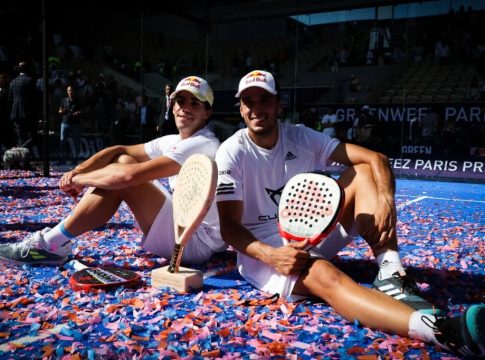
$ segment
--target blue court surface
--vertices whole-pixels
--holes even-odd
[[[71,359],[165,359],[173,358],[273,359],[457,359],[434,346],[373,330],[346,321],[326,304],[316,300],[288,303],[253,289],[235,271],[235,254],[230,251],[215,257],[199,269],[205,272],[204,291],[194,294],[178,294],[171,290],[150,287],[150,271],[164,264],[164,260],[140,251],[141,232],[133,227],[133,218],[124,206],[107,225],[78,237],[73,259],[92,265],[115,265],[137,270],[143,275],[144,284],[137,288],[87,294],[71,290],[67,281],[74,270],[70,263],[58,268],[41,266],[12,268],[0,264],[0,359],[34,358]],[[449,315],[459,314],[472,303],[485,302],[485,184],[441,182],[414,180],[397,180],[398,232],[403,262],[417,281],[425,296],[435,304],[446,309]],[[60,172],[49,178],[40,178],[29,172],[1,171],[0,176],[0,243],[19,241],[31,232],[55,225],[68,214],[75,203],[57,189]],[[378,271],[373,257],[361,238],[340,253],[335,263],[362,284],[369,285]]]

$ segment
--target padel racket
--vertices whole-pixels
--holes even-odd
[[[72,289],[76,291],[89,291],[99,289],[112,289],[120,286],[131,287],[135,286],[140,283],[142,277],[138,273],[124,268],[108,267],[86,267],[73,273],[69,280],[69,283]]]
[[[194,232],[201,223],[209,210],[215,195],[217,176],[217,166],[214,160],[207,156],[202,154],[193,154],[183,164],[177,177],[176,184],[173,194],[173,211],[175,238],[176,243],[173,251],[168,272],[178,272],[184,248]]]
[[[322,173],[315,172],[313,173],[303,173],[296,175],[290,179],[283,189],[279,204],[279,231],[281,236],[288,241],[301,241],[308,240],[311,247],[315,246],[320,242],[333,230],[340,219],[344,201],[344,193],[338,183],[332,178]]]

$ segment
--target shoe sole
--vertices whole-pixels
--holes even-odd
[[[0,256],[0,263],[2,263],[6,265],[21,266],[26,265],[60,265],[66,262],[67,261],[67,257],[59,260],[42,260],[29,262],[25,262],[17,261]]]

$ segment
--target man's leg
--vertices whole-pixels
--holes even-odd
[[[165,200],[165,194],[150,181],[136,186],[118,190],[108,190],[92,188],[88,189],[78,204],[69,216],[52,229],[47,228],[30,235],[20,243],[4,244],[0,245],[0,262],[17,265],[28,264],[60,264],[64,262],[71,251],[72,239],[85,232],[106,224],[115,213],[122,201],[125,201],[132,211],[142,231],[147,235]],[[122,156],[116,161],[125,162],[133,162],[134,160],[126,156]]]
[[[88,189],[70,216],[65,219],[62,223],[58,225],[59,229],[52,237],[48,234],[44,237],[46,243],[50,248],[55,247],[59,247],[69,239],[73,238],[85,232],[106,224],[117,211],[122,201],[125,201],[133,213],[144,234],[147,234],[157,215],[165,201],[165,196],[152,182],[147,182],[137,186],[116,190],[107,190],[95,188]],[[123,155],[114,160],[120,163],[136,163],[134,159],[126,155]]]
[[[422,312],[433,313],[440,311],[419,295],[419,290],[414,282],[406,273],[401,262],[398,247],[397,236],[395,232],[383,247],[374,246],[368,232],[375,224],[374,214],[376,210],[378,194],[376,184],[369,165],[363,164],[349,168],[338,180],[345,192],[344,212],[341,222],[349,234],[353,226],[370,246],[374,254],[379,269],[379,273],[374,281],[374,287]]]
[[[116,190],[93,189],[88,191],[83,197],[72,213],[64,222],[65,229],[72,235],[77,236],[87,231],[106,224],[115,213],[122,201],[125,201],[133,213],[143,233],[147,234],[152,224],[165,201],[165,195],[153,183],[144,183],[137,186],[124,189]]]
[[[293,290],[293,294],[308,296],[316,296],[324,300],[340,314],[350,321],[358,320],[362,324],[371,328],[390,332],[405,336],[408,336],[408,320],[414,310],[408,306],[378,291],[361,286],[327,260],[315,260],[309,268],[297,281]]]
[[[453,318],[436,317],[430,314],[424,314],[380,292],[359,285],[329,262],[321,259],[313,262],[306,272],[301,275],[297,281],[293,290],[293,294],[318,297],[326,301],[337,312],[351,322],[358,320],[362,325],[376,329],[437,344],[457,354],[485,356],[484,332],[482,326],[485,320],[485,305],[473,305],[463,315]]]
[[[366,236],[369,226],[374,226],[374,215],[377,204],[377,197],[378,197],[376,184],[369,166],[365,164],[361,164],[350,168],[342,174],[338,181],[345,191],[345,200],[343,216],[341,222],[348,233],[354,225],[358,232],[370,245],[376,257],[381,254],[389,250],[398,251],[397,236],[394,234],[389,242],[381,248],[373,247],[370,240]]]

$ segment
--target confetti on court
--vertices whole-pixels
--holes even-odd
[[[158,289],[150,287],[150,270],[164,264],[165,260],[140,251],[141,232],[133,228],[133,218],[124,206],[106,226],[80,236],[73,257],[88,264],[122,266],[139,271],[143,276],[144,284],[138,288],[88,294],[71,290],[67,281],[74,270],[71,262],[62,267],[28,267],[10,268],[0,265],[0,358],[5,359],[26,359],[43,357],[49,359],[154,359],[184,357],[188,358],[253,359],[271,358],[290,359],[457,359],[426,344],[368,329],[345,320],[324,303],[310,300],[294,303],[272,298],[252,288],[236,274],[234,253],[230,252],[214,257],[211,262],[200,267],[207,275],[203,292],[183,296],[167,289]],[[439,183],[399,180],[397,201],[400,206],[398,227],[403,260],[417,280],[424,293],[438,305],[446,307],[450,314],[458,314],[471,303],[484,301],[483,287],[485,274],[484,185]],[[55,225],[72,210],[74,202],[57,189],[58,174],[51,178],[36,177],[30,172],[0,171],[0,243],[18,241],[31,232]],[[340,253],[335,262],[358,281],[365,284],[371,283],[377,271],[368,248],[361,239]],[[463,203],[458,200],[463,198],[481,200]],[[410,202],[419,196],[427,196],[421,202]]]

